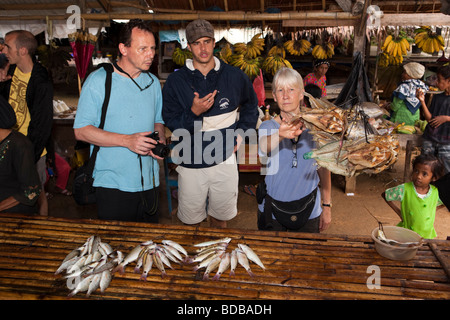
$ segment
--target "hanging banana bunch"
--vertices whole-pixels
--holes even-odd
[[[284,43],[284,48],[292,55],[294,55],[299,56],[304,55],[308,52],[311,47],[311,43],[308,40],[304,39],[291,39],[293,40],[289,40]]]
[[[233,54],[230,58],[230,64],[241,69],[242,71],[248,75],[251,80],[255,77],[259,75],[261,66],[261,62],[262,58],[261,57],[251,58],[247,57],[242,54]]]
[[[282,57],[284,59],[286,55],[286,51],[284,46],[282,42],[280,41],[279,41],[272,47],[270,49],[268,53],[268,56],[273,56],[278,55]]]
[[[274,54],[276,55],[268,55],[264,61],[262,65],[263,70],[268,73],[275,75],[276,72],[283,67],[293,68],[289,61],[279,54]]]
[[[192,59],[192,53],[187,49],[182,49],[179,47],[177,47],[174,51],[172,55],[172,59],[177,65],[184,66],[185,63],[187,59]]]
[[[444,40],[442,36],[437,34],[431,30],[431,27],[427,26],[423,26],[416,30],[415,31],[416,35],[414,39],[416,44],[418,48],[422,49],[426,53],[431,54],[437,52],[444,49]]]
[[[321,33],[320,38],[316,43],[317,43],[313,48],[312,53],[313,57],[317,59],[328,59],[332,57],[335,53],[334,50],[334,46],[332,42],[331,43],[331,38],[326,30]]]
[[[388,54],[384,52],[381,52],[379,56],[379,60],[378,63],[380,67],[386,67],[390,65],[397,66],[402,64],[403,62],[403,56],[401,55],[393,56]]]
[[[221,50],[219,53],[219,58],[224,62],[228,64],[230,63],[232,54],[232,50],[231,47],[229,43],[226,43],[226,44]]]
[[[261,54],[263,52],[264,48],[264,39],[260,37],[262,33],[259,33],[252,37],[252,39],[247,43],[237,43],[233,45],[234,52],[237,54],[242,54],[244,57],[249,58],[255,58]]]
[[[315,45],[312,51],[312,54],[314,58],[319,59],[327,59],[331,58],[334,54],[334,45],[330,42],[329,42],[325,44],[324,45],[320,44]]]
[[[229,56],[228,63],[236,67],[240,68],[243,72],[247,74],[251,80],[260,74],[261,64],[262,59],[260,56],[264,49],[264,39],[260,37],[262,33],[257,33],[248,43],[237,43],[233,45],[234,53]]]
[[[410,45],[406,37],[388,35],[385,40],[381,48],[383,52],[393,57],[406,55],[410,48]]]

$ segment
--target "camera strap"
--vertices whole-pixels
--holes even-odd
[[[114,70],[111,64],[107,63],[103,63],[99,65],[99,68],[103,67],[106,71],[105,90],[105,95],[102,107],[101,119],[99,127],[101,129],[103,129],[106,117],[107,110],[110,98],[112,82],[112,74]],[[96,157],[100,147],[95,144],[87,164],[87,172],[92,175],[95,165]]]
[[[147,208],[146,213],[149,215],[153,215],[157,212],[158,204],[158,197],[156,197],[155,182],[153,164],[151,167],[152,172],[151,176],[153,187],[153,191],[154,197],[153,197],[155,200],[151,209],[150,209],[147,201],[144,194],[144,183],[142,160],[141,155],[138,155],[140,167],[141,177],[141,187],[142,185],[141,197],[144,208]]]

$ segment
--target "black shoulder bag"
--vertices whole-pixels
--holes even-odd
[[[92,176],[95,164],[97,154],[99,150],[100,146],[94,146],[93,151],[89,159],[76,171],[73,183],[73,197],[77,204],[82,205],[92,204],[96,203],[95,187],[93,185],[94,180]],[[98,68],[103,67],[106,71],[105,92],[105,96],[102,108],[101,122],[98,128],[103,129],[111,92],[112,74],[114,70],[112,65],[108,63],[101,63]]]

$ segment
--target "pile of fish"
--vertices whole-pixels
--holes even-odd
[[[161,277],[164,278],[167,274],[165,268],[165,266],[173,269],[170,261],[180,264],[184,264],[188,254],[184,248],[179,244],[170,240],[162,240],[160,244],[154,243],[151,239],[150,241],[144,242],[134,247],[128,255],[123,260],[123,261],[114,268],[113,273],[118,271],[120,274],[124,274],[126,266],[132,262],[136,262],[134,270],[135,273],[139,273],[141,268],[143,269],[140,279],[146,281],[148,274],[151,270],[154,264],[161,273]],[[183,259],[182,254],[185,256]]]
[[[301,117],[316,143],[316,149],[303,155],[304,159],[314,158],[319,166],[327,168],[333,173],[349,177],[364,173],[375,174],[388,168],[396,162],[399,150],[399,143],[397,137],[391,134],[395,126],[382,117],[387,112],[374,103],[366,102],[354,106],[348,110],[341,109],[324,99],[316,99],[307,93],[305,93],[311,103],[312,109],[302,111]]]
[[[206,268],[202,280],[208,280],[211,272],[218,270],[212,280],[218,280],[226,270],[230,269],[230,276],[234,276],[236,267],[241,264],[250,276],[254,276],[250,266],[250,260],[265,270],[265,266],[253,250],[247,245],[239,243],[235,249],[230,252],[226,251],[232,238],[226,238],[199,243],[194,245],[197,249],[196,254],[192,256],[179,244],[170,240],[162,240],[161,243],[156,243],[151,240],[138,244],[125,256],[121,251],[113,250],[111,246],[103,241],[97,236],[90,236],[82,246],[75,249],[68,254],[54,274],[63,274],[63,278],[67,280],[67,286],[70,291],[69,298],[81,292],[86,292],[87,298],[99,288],[102,294],[110,284],[114,273],[124,274],[126,266],[135,262],[134,273],[140,273],[142,268],[140,280],[146,281],[149,273],[154,265],[160,271],[162,279],[167,275],[165,267],[173,269],[171,262],[181,265],[186,265],[194,263],[199,263],[194,267],[194,271]]]
[[[247,271],[249,275],[253,277],[254,275],[251,269],[249,261],[252,261],[265,270],[265,266],[264,265],[254,251],[248,246],[244,244],[238,244],[238,247],[231,251],[231,253],[226,251],[231,239],[227,237],[222,239],[204,242],[193,245],[198,248],[196,255],[188,260],[189,263],[199,263],[194,267],[194,271],[197,271],[203,268],[206,268],[203,276],[203,280],[209,280],[209,274],[217,269],[217,271],[212,280],[218,280],[224,272],[230,268],[230,276],[234,276],[236,267],[240,264]]]
[[[324,167],[336,174],[350,177],[361,173],[376,174],[388,168],[396,162],[399,150],[399,144],[397,139],[391,135],[369,135],[365,137],[353,141],[347,140],[340,141],[338,140],[325,144],[318,148],[303,155],[304,159],[309,159],[314,158],[319,166]]]
[[[100,237],[96,236],[90,236],[87,240],[81,247],[75,249],[67,255],[55,273],[56,275],[65,272],[64,278],[67,279],[67,287],[71,290],[69,297],[73,296],[80,292],[85,292],[88,297],[99,288],[102,294],[110,284],[112,277],[112,270],[123,261],[123,254],[119,251],[113,250],[109,244],[101,241]]]

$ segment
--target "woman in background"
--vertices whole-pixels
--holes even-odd
[[[317,86],[321,89],[322,93],[321,97],[325,97],[327,95],[326,88],[326,74],[330,66],[330,62],[324,59],[319,59],[314,61],[313,66],[313,72],[306,75],[304,79],[304,85],[305,87],[310,84],[313,84]]]

